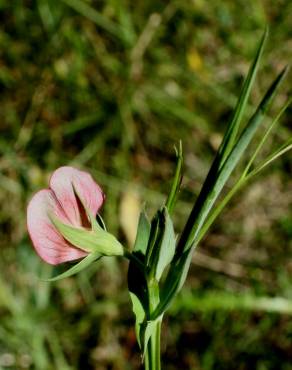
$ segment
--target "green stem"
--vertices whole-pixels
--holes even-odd
[[[155,329],[148,343],[145,358],[145,370],[161,370],[160,351],[161,328],[161,326],[162,321],[158,320],[155,325]]]
[[[160,344],[161,330],[161,326],[163,315],[162,315],[153,323],[154,327],[151,331],[151,335],[148,342],[146,350],[145,359],[145,370],[161,370],[160,355]],[[154,311],[159,303],[159,288],[157,280],[154,278],[150,278],[148,282],[149,301],[149,305],[150,315]]]

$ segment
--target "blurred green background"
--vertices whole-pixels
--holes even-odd
[[[26,203],[34,192],[47,185],[49,175],[59,166],[66,164],[89,170],[105,191],[107,198],[102,213],[109,230],[130,246],[135,235],[135,224],[138,211],[144,204],[150,215],[162,204],[170,184],[175,162],[174,146],[182,139],[185,159],[183,187],[175,214],[176,227],[179,232],[198,193],[221,137],[258,42],[266,24],[270,24],[270,36],[247,114],[251,113],[266,88],[280,69],[292,59],[292,2],[288,0],[212,0],[145,1],[109,0],[0,0],[0,234],[0,369],[72,370],[77,369],[141,369],[140,359],[133,329],[134,322],[126,287],[127,262],[115,259],[105,259],[76,276],[53,284],[41,282],[39,278],[59,271],[41,262],[34,252],[28,239],[25,222]],[[292,269],[291,158],[287,155],[275,163],[235,198],[217,221],[195,255],[187,283],[167,315],[162,335],[163,369],[220,369],[292,370]],[[278,146],[291,135],[290,108],[273,135],[262,155]],[[276,113],[287,97],[289,83],[287,79],[269,114]]]

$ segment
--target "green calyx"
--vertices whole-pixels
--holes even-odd
[[[124,254],[123,246],[119,242],[113,235],[101,228],[94,219],[94,224],[91,229],[79,228],[75,227],[65,224],[58,219],[54,216],[51,216],[51,219],[55,227],[66,240],[76,247],[85,251],[89,253],[98,253],[105,256],[119,256]]]

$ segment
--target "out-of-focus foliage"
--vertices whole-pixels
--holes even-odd
[[[270,25],[270,37],[249,108],[251,114],[261,94],[280,69],[291,60],[292,2],[287,0],[187,1],[49,0],[0,0],[0,233],[0,369],[72,370],[77,369],[138,369],[140,365],[126,285],[127,264],[117,259],[106,259],[75,277],[53,284],[43,283],[38,277],[52,274],[52,268],[39,261],[32,248],[25,228],[25,208],[31,194],[46,185],[48,176],[58,165],[69,164],[89,169],[108,195],[103,213],[108,229],[130,244],[134,240],[138,209],[147,201],[146,208],[151,215],[162,202],[169,187],[175,160],[173,146],[182,139],[185,159],[183,187],[174,216],[179,231],[198,192],[233,106],[241,84],[266,23]],[[288,155],[274,164],[236,198],[216,223],[196,254],[186,287],[173,306],[163,330],[163,369],[223,369],[292,370],[292,334],[291,306],[292,294],[291,236],[292,232],[291,199],[291,162]],[[267,151],[280,145],[291,133],[289,110],[267,146]],[[272,107],[276,112],[286,99],[289,79]]]

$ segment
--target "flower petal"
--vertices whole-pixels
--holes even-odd
[[[27,225],[30,237],[35,248],[40,257],[46,262],[50,264],[55,265],[65,262],[75,260],[83,257],[87,255],[87,253],[73,246],[63,238],[53,225],[49,217],[50,212],[63,222],[68,224],[70,223],[67,216],[55,196],[52,190],[44,189],[35,194],[29,203],[27,210]]]
[[[74,190],[74,188],[85,205],[95,216],[103,203],[104,199],[104,195],[101,189],[87,172],[81,171],[72,167],[65,166],[57,169],[52,175],[50,181],[50,186],[65,212],[70,222],[74,226],[82,226],[82,215],[80,211],[80,205],[78,204]]]

